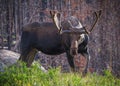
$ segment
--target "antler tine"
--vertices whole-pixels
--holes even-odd
[[[97,14],[99,17],[99,19],[102,13],[102,10],[99,10],[99,14]]]
[[[52,18],[53,19],[55,15],[55,14],[58,12],[54,10],[50,10],[50,14]]]
[[[50,11],[50,14],[52,18],[53,16],[52,11]]]

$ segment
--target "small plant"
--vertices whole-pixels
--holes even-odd
[[[20,61],[19,65],[14,65],[8,68],[6,68],[4,72],[0,72],[0,86],[120,86],[120,79],[118,79],[113,76],[112,75],[108,70],[105,71],[105,75],[103,76],[96,74],[97,73],[92,74],[88,74],[84,77],[83,78],[80,74],[76,73],[62,73],[60,72],[60,68],[55,69],[51,69],[47,71],[49,72],[42,72],[44,71],[40,70],[39,65],[40,67],[39,63],[34,63],[30,68],[26,67],[26,64],[21,62]]]

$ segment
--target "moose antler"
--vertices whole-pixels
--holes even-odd
[[[55,11],[50,11],[50,14],[53,21],[57,27],[60,33],[62,32],[61,24],[59,23],[61,23],[60,18],[60,13],[59,12],[54,10]]]
[[[90,30],[89,32],[85,27],[85,31],[89,34],[91,33],[97,22],[101,15],[102,11],[103,10],[98,10],[100,11],[94,12],[94,13],[96,17],[96,19]]]

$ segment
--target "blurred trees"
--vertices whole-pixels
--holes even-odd
[[[58,10],[62,15],[62,20],[68,16],[69,16],[73,15],[78,17],[84,26],[88,26],[87,27],[89,30],[90,28],[93,23],[95,18],[93,14],[91,14],[95,11],[102,9],[102,15],[100,19],[95,27],[93,31],[90,35],[90,39],[89,43],[91,58],[91,66],[94,70],[95,71],[101,72],[105,69],[107,68],[111,70],[113,72],[119,75],[120,75],[120,43],[120,17],[120,13],[119,8],[120,10],[119,0],[0,0],[0,48],[6,48],[10,50],[16,50],[17,45],[15,46],[19,39],[21,34],[21,30],[22,26],[28,23],[37,22],[51,22],[50,16],[49,13],[50,10]]]

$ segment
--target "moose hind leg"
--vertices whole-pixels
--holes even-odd
[[[27,62],[27,56],[31,50],[31,49],[28,48],[24,49],[26,48],[22,49],[21,54],[19,60],[26,62]]]
[[[28,49],[30,48],[26,49],[23,53],[22,51],[20,58],[18,59],[26,63],[28,67],[31,66],[32,63],[34,59],[35,55],[37,52],[37,50],[35,49]]]
[[[35,49],[31,49],[31,50],[28,55],[27,58],[27,65],[28,67],[31,66],[31,65],[34,60],[35,55],[37,52],[37,50]]]

